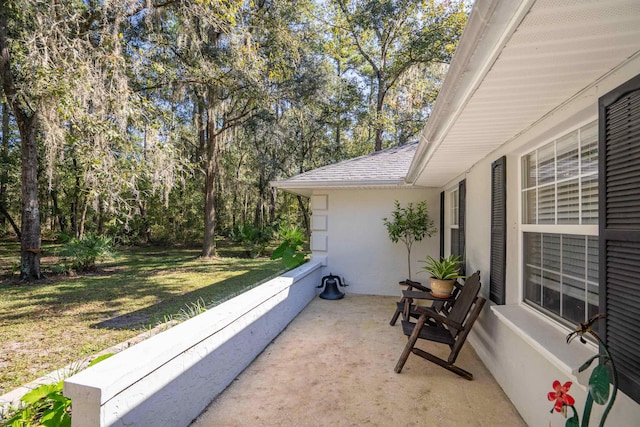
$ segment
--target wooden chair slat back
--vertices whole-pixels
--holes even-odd
[[[466,340],[466,338],[479,315],[486,301],[484,297],[477,297],[473,308],[467,319],[462,331],[460,331],[453,346],[451,348],[451,352],[448,359],[449,363],[454,364],[460,351]]]
[[[451,310],[447,316],[449,319],[458,323],[463,324],[479,292],[481,286],[480,279],[480,272],[478,271],[466,280],[464,285]]]

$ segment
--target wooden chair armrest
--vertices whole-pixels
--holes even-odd
[[[457,322],[451,320],[445,316],[442,315],[427,307],[417,306],[415,310],[418,314],[426,316],[438,322],[445,324],[454,328],[458,330],[463,330],[463,325]]]
[[[410,290],[414,288],[418,289],[424,292],[428,292],[431,290],[430,289],[424,286],[419,282],[412,281],[412,280],[407,279],[398,283],[400,284],[398,285],[404,286],[408,286],[408,290]]]
[[[420,299],[445,302],[448,301],[453,301],[455,298],[452,296],[445,298],[437,297],[432,295],[429,290],[425,292],[421,291],[405,290],[402,295],[406,298]]]

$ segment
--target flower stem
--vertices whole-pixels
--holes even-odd
[[[599,426],[603,427],[607,417],[613,405],[616,398],[618,387],[618,382],[617,369],[606,344],[602,340],[595,332],[591,330],[590,334],[596,339],[600,346],[604,351],[608,361],[611,363],[611,367],[613,376],[613,390],[609,402],[606,407],[601,418]]]
[[[593,404],[593,399],[590,391],[588,391],[583,412],[583,416],[582,427],[589,427],[589,422]]]

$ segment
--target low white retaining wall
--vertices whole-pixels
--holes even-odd
[[[231,383],[296,316],[317,294],[316,286],[321,282],[322,263],[314,260],[305,264],[122,352],[65,380],[64,395],[72,399],[72,427],[131,426],[187,426],[205,409],[207,405]]]

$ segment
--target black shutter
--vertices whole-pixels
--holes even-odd
[[[605,341],[609,348],[618,370],[620,390],[640,403],[640,76],[638,76],[599,99],[599,197],[600,311],[608,313],[603,329]]]
[[[458,232],[458,254],[462,262],[462,275],[466,269],[465,244],[465,222],[466,200],[466,180],[462,180],[459,184],[459,189],[458,193],[459,197],[459,209]]]
[[[501,305],[505,304],[506,284],[506,203],[506,158],[504,156],[492,163],[491,182],[491,246],[490,269],[490,299],[497,304]]]
[[[444,191],[440,193],[440,257],[444,257],[445,230],[445,193]]]

